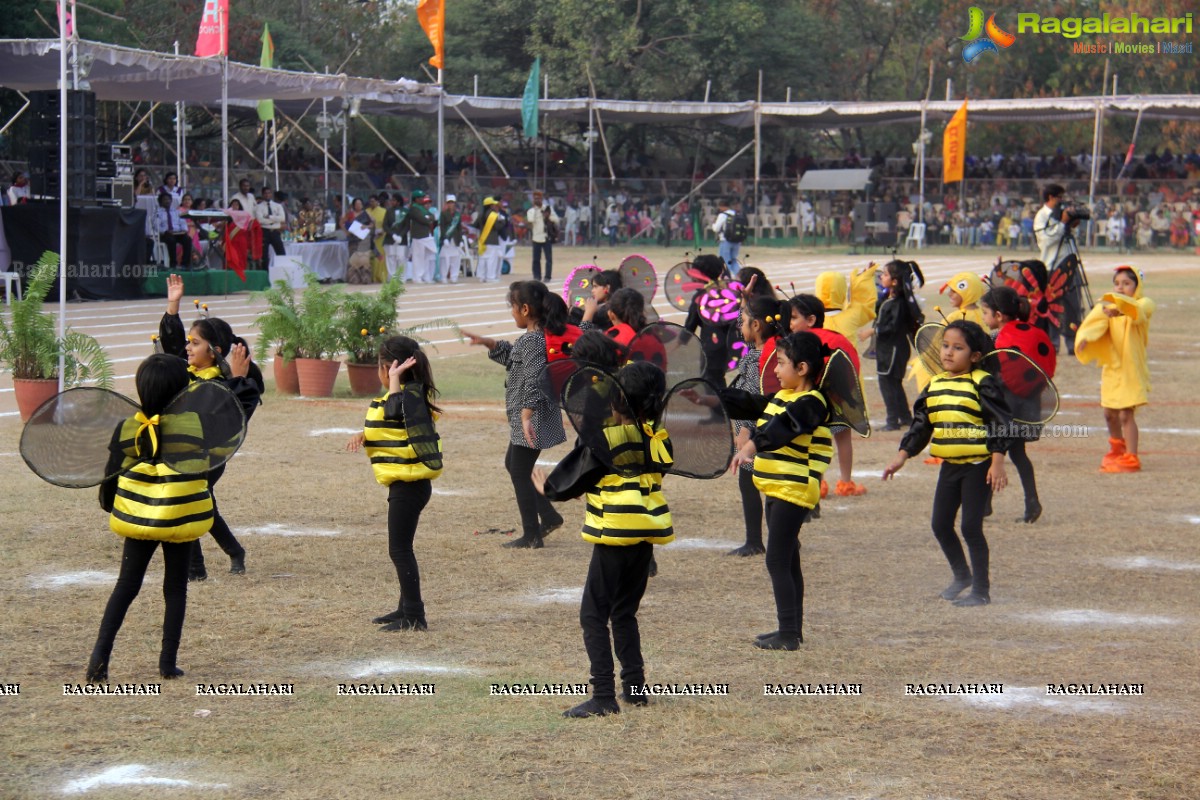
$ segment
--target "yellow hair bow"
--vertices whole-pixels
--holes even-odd
[[[668,438],[668,432],[664,429],[654,430],[653,426],[649,423],[644,423],[642,427],[644,434],[648,437],[650,444],[651,457],[654,462],[664,464],[669,464],[673,463],[673,459],[668,450],[665,443]]]
[[[135,414],[134,419],[141,424],[134,436],[135,452],[140,458],[140,446],[138,443],[143,432],[149,430],[152,447],[151,455],[156,454],[158,447],[158,441],[155,428],[160,424],[160,416],[158,415],[148,418],[140,411]]]

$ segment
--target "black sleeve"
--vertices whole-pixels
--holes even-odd
[[[562,501],[574,499],[596,486],[609,470],[586,446],[577,444],[576,448],[563,458],[547,478],[543,494],[552,501]]]
[[[798,398],[787,405],[782,412],[771,418],[766,425],[755,430],[751,438],[758,452],[766,452],[780,448],[800,435],[811,433],[829,420],[828,406],[819,398],[809,395]]]
[[[899,449],[905,451],[911,458],[922,451],[930,442],[932,435],[933,429],[928,417],[927,402],[927,390],[920,394],[914,404],[913,411],[913,420],[909,430],[902,439]]]
[[[693,298],[688,310],[687,316],[683,326],[689,333],[695,334],[700,327],[702,322],[700,314],[699,292]]]
[[[985,423],[988,433],[987,438],[988,452],[993,453],[1007,453],[1010,447],[1019,437],[1015,436],[1015,427],[1012,423],[1012,414],[1008,406],[1005,390],[997,377],[989,375],[978,384],[979,397]]]
[[[260,388],[251,378],[236,376],[228,379],[225,384],[233,393],[241,404],[247,424],[261,400]]]
[[[768,405],[771,399],[770,395],[755,394],[745,390],[726,388],[719,390],[719,396],[723,407],[731,419],[740,420],[757,420],[762,414]]]
[[[875,325],[876,333],[881,337],[893,337],[901,334],[904,329],[902,323],[902,315],[903,303],[897,298],[892,298],[892,302],[885,301],[880,307]]]
[[[165,353],[183,358],[187,357],[186,348],[187,338],[185,329],[178,314],[164,313],[159,326],[159,341]]]
[[[404,402],[406,394],[421,398],[427,398],[427,390],[423,383],[417,382],[409,382],[404,387],[406,391],[390,393],[386,399],[384,407],[384,419],[405,423]]]
[[[98,498],[100,506],[105,512],[111,512],[117,488],[118,474],[124,460],[124,455],[119,444],[122,425],[118,425],[114,432],[109,448],[110,453],[105,469],[105,475],[109,476],[99,486]]]

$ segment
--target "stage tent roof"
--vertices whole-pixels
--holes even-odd
[[[872,169],[845,169],[813,170],[809,169],[803,174],[798,188],[802,191],[863,191],[871,182]]]
[[[263,99],[273,99],[283,113],[300,114],[313,100],[328,99],[336,111],[353,98],[358,100],[362,114],[409,116],[433,115],[437,112],[439,86],[406,79],[396,81],[268,69],[230,61],[228,93],[230,106],[248,107]],[[99,100],[182,102],[217,107],[221,96],[221,60],[166,54],[83,41],[78,43],[80,58],[90,65],[86,79]],[[1192,95],[1123,95],[1108,97],[997,99],[970,99],[968,106],[971,121],[993,123],[1092,119],[1101,102],[1107,114],[1134,116],[1141,112],[1144,118],[1200,120],[1200,97]],[[605,123],[666,124],[705,120],[737,128],[754,127],[755,102],[666,102],[573,98],[541,100],[538,108],[549,117],[586,123],[593,108]],[[758,108],[763,126],[828,128],[920,123],[922,104],[918,101],[879,102],[871,101],[763,103]],[[0,40],[0,86],[23,91],[56,89],[59,72],[59,39]],[[480,126],[515,126],[521,123],[522,99],[446,94],[447,119],[464,118]],[[928,122],[949,119],[962,101],[932,101],[926,105]]]

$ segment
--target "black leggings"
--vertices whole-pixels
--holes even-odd
[[[802,628],[804,584],[800,560],[800,546],[798,535],[802,525],[807,518],[810,510],[801,506],[768,496],[765,504],[768,535],[765,562],[771,581],[777,609],[779,632],[783,635],[795,635],[802,640]]]
[[[629,686],[645,684],[644,663],[640,645],[640,633],[636,615],[647,585],[654,546],[645,541],[632,545],[618,546],[595,544],[582,597],[580,617],[585,647],[589,658],[594,698],[615,698],[614,649],[622,667],[621,680]],[[612,629],[611,642],[609,635],[610,620]]]
[[[885,404],[886,416],[886,424],[891,425],[907,426],[911,424],[912,418],[911,408],[909,405],[902,378],[893,377],[887,374],[879,373],[878,378],[879,389]]]
[[[413,548],[413,544],[420,515],[431,498],[431,480],[425,479],[410,482],[396,481],[389,485],[388,513],[389,555],[395,567],[400,585],[400,600],[398,608],[407,616],[424,619],[424,607],[421,595],[419,570]]]
[[[1018,440],[1011,445],[1008,451],[1008,456],[1016,469],[1022,486],[1026,504],[1038,501],[1038,495],[1034,467],[1026,451],[1026,442]]]
[[[989,548],[983,533],[983,513],[990,494],[986,479],[990,464],[990,459],[974,464],[955,464],[943,461],[935,492],[931,523],[934,534],[953,571],[954,577],[959,580],[972,579],[972,593],[989,597]],[[964,556],[962,544],[955,530],[955,519],[961,506],[962,512],[960,525],[970,558],[970,566]]]
[[[116,584],[105,608],[91,660],[91,664],[107,666],[116,636],[130,606],[140,591],[150,560],[160,543],[156,541],[125,538],[121,567]],[[160,672],[174,669],[185,616],[189,557],[191,542],[177,543],[162,542],[165,567],[163,589],[165,607],[160,665]]]
[[[541,537],[542,525],[557,524],[562,522],[562,517],[548,500],[534,488],[532,481],[532,473],[541,450],[510,444],[505,457],[505,468],[510,473],[522,526],[523,537]]]
[[[763,546],[762,530],[763,524],[763,501],[760,493],[753,483],[753,470],[738,468],[738,485],[741,496],[746,532],[745,545]]]
[[[215,485],[223,475],[225,467],[223,465],[210,473],[209,480],[209,488],[213,503],[213,523],[209,532],[225,554],[231,557],[244,557],[245,551],[220,513],[215,495]],[[201,539],[197,539],[190,544],[191,571],[196,572],[204,571],[205,567],[204,557],[201,547]]]

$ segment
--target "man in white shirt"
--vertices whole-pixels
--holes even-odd
[[[559,224],[559,218],[550,205],[545,203],[543,193],[539,191],[533,191],[533,204],[526,214],[530,230],[533,252],[533,260],[532,264],[533,280],[543,281],[541,263],[543,252],[546,260],[545,281],[549,282],[552,278],[553,246],[554,242],[548,237],[548,223]]]
[[[166,245],[169,265],[170,269],[175,270],[180,263],[176,253],[176,246],[181,247],[183,252],[182,265],[191,268],[192,242],[187,232],[186,224],[179,214],[178,209],[172,207],[170,194],[163,193],[158,195],[158,207],[154,218],[153,229],[159,240]]]
[[[1070,211],[1061,208],[1066,191],[1061,185],[1051,184],[1043,190],[1044,205],[1036,214],[1034,220],[1034,233],[1042,261],[1051,273],[1069,256],[1073,255],[1074,249],[1065,244],[1070,231],[1080,220],[1072,217]],[[1075,333],[1071,326],[1081,321],[1081,304],[1079,296],[1081,287],[1080,277],[1077,270],[1066,288],[1062,299],[1063,311],[1060,325],[1051,327],[1049,333],[1053,346],[1058,349],[1060,334],[1066,341],[1067,354],[1073,355]]]
[[[241,206],[241,210],[254,214],[256,210],[256,201],[249,179],[242,179],[239,183],[239,192],[233,195],[230,200],[231,204],[233,200],[237,200]]]
[[[264,249],[268,244],[273,248],[275,255],[281,256],[285,254],[281,233],[286,221],[286,213],[282,204],[274,201],[273,196],[273,190],[269,187],[262,187],[262,198],[254,208],[255,217],[259,223],[262,231]]]
[[[736,273],[737,269],[735,265],[740,251],[740,242],[731,242],[726,237],[726,226],[730,224],[736,214],[726,199],[719,199],[718,204],[718,214],[710,229],[717,235],[719,246],[719,254],[726,266],[731,272]]]
[[[28,202],[31,195],[27,176],[24,172],[18,171],[13,174],[13,183],[7,191],[8,205],[16,205]]]

